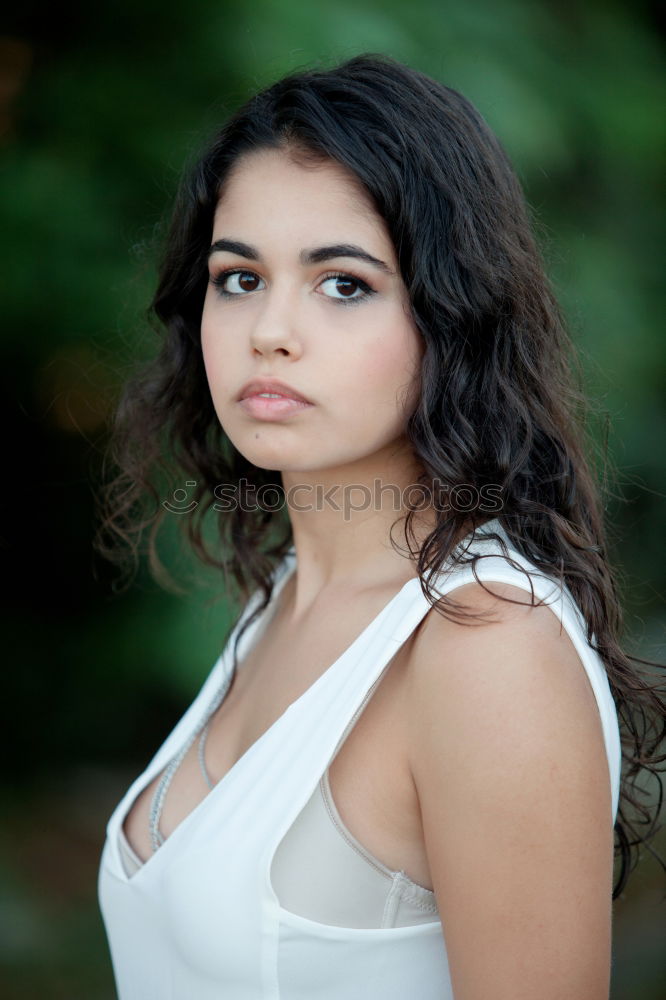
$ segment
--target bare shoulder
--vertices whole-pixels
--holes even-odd
[[[461,624],[447,619],[434,608],[427,614],[410,647],[407,674],[413,708],[423,699],[447,697],[445,708],[452,708],[463,725],[466,708],[484,719],[500,709],[510,710],[512,716],[521,711],[540,709],[546,712],[541,724],[551,717],[564,737],[561,727],[567,718],[573,723],[587,720],[592,737],[603,738],[598,710],[587,675],[572,641],[552,608],[546,605],[531,606],[529,592],[515,586],[493,582],[483,585],[471,583],[457,589],[453,597],[472,613],[483,615],[482,621]]]
[[[508,585],[472,583],[455,591],[455,599],[489,618],[481,624],[461,624],[447,620],[434,609],[428,613],[409,650],[405,695],[410,765],[419,800],[427,855],[446,937],[455,995],[463,1000],[492,996],[496,998],[607,997],[610,962],[610,912],[613,849],[609,776],[598,709],[587,676],[575,648],[553,611],[548,606],[529,606],[529,592]]]

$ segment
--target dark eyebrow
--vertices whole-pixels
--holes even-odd
[[[302,251],[299,258],[303,265],[321,263],[328,260],[344,257],[361,260],[389,275],[396,274],[385,262],[369,254],[361,248],[352,244],[335,244]],[[261,257],[258,251],[253,247],[240,241],[227,239],[219,239],[212,244],[209,251],[209,256],[216,252],[226,251],[253,261],[261,261]]]
[[[366,262],[381,271],[389,275],[394,275],[394,271],[383,261],[369,254],[360,247],[350,244],[336,244],[303,251],[300,255],[300,261],[304,264],[314,264],[342,257],[357,259]]]

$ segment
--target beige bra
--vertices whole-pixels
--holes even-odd
[[[406,926],[437,920],[437,908],[434,893],[412,881],[402,871],[394,872],[368,852],[343,824],[332,797],[327,769],[307,803],[278,846],[271,868],[271,882],[282,907],[299,915],[322,923],[345,927],[374,928]],[[143,864],[126,839],[121,823],[119,830],[119,847],[126,873],[130,878]]]

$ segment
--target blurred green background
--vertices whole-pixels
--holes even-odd
[[[96,874],[106,821],[117,800],[181,714],[218,655],[233,609],[218,601],[222,582],[179,552],[175,533],[168,529],[159,551],[187,584],[182,597],[160,591],[143,567],[128,594],[113,594],[113,574],[92,556],[93,484],[97,478],[113,394],[132,360],[156,347],[143,316],[154,282],[153,235],[168,208],[182,167],[216,124],[258,87],[299,66],[337,61],[363,51],[385,52],[464,92],[479,108],[511,154],[539,223],[541,241],[598,406],[597,437],[607,439],[618,474],[608,501],[613,553],[622,573],[629,639],[645,656],[663,659],[664,530],[666,355],[659,292],[663,75],[657,6],[650,3],[423,0],[324,4],[263,0],[251,3],[100,0],[96,3],[23,3],[5,17],[0,32],[0,91],[3,326],[0,400],[5,438],[2,538],[4,597],[3,729],[6,739],[0,843],[0,991],[5,998],[113,998],[112,970],[96,902]],[[663,996],[663,880],[657,863],[646,854],[614,911],[613,998],[651,1000]]]

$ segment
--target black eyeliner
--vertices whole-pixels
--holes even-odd
[[[357,285],[362,291],[363,295],[352,298],[327,296],[323,296],[333,302],[347,305],[361,303],[377,292],[364,279],[346,272],[330,272],[321,279],[320,283],[333,279],[350,281]],[[208,281],[216,287],[219,295],[226,298],[241,298],[245,296],[241,293],[232,293],[227,291],[223,288],[224,280],[233,275],[249,275],[260,280],[264,279],[248,268],[231,268],[210,276]],[[251,294],[250,291],[244,294]]]

